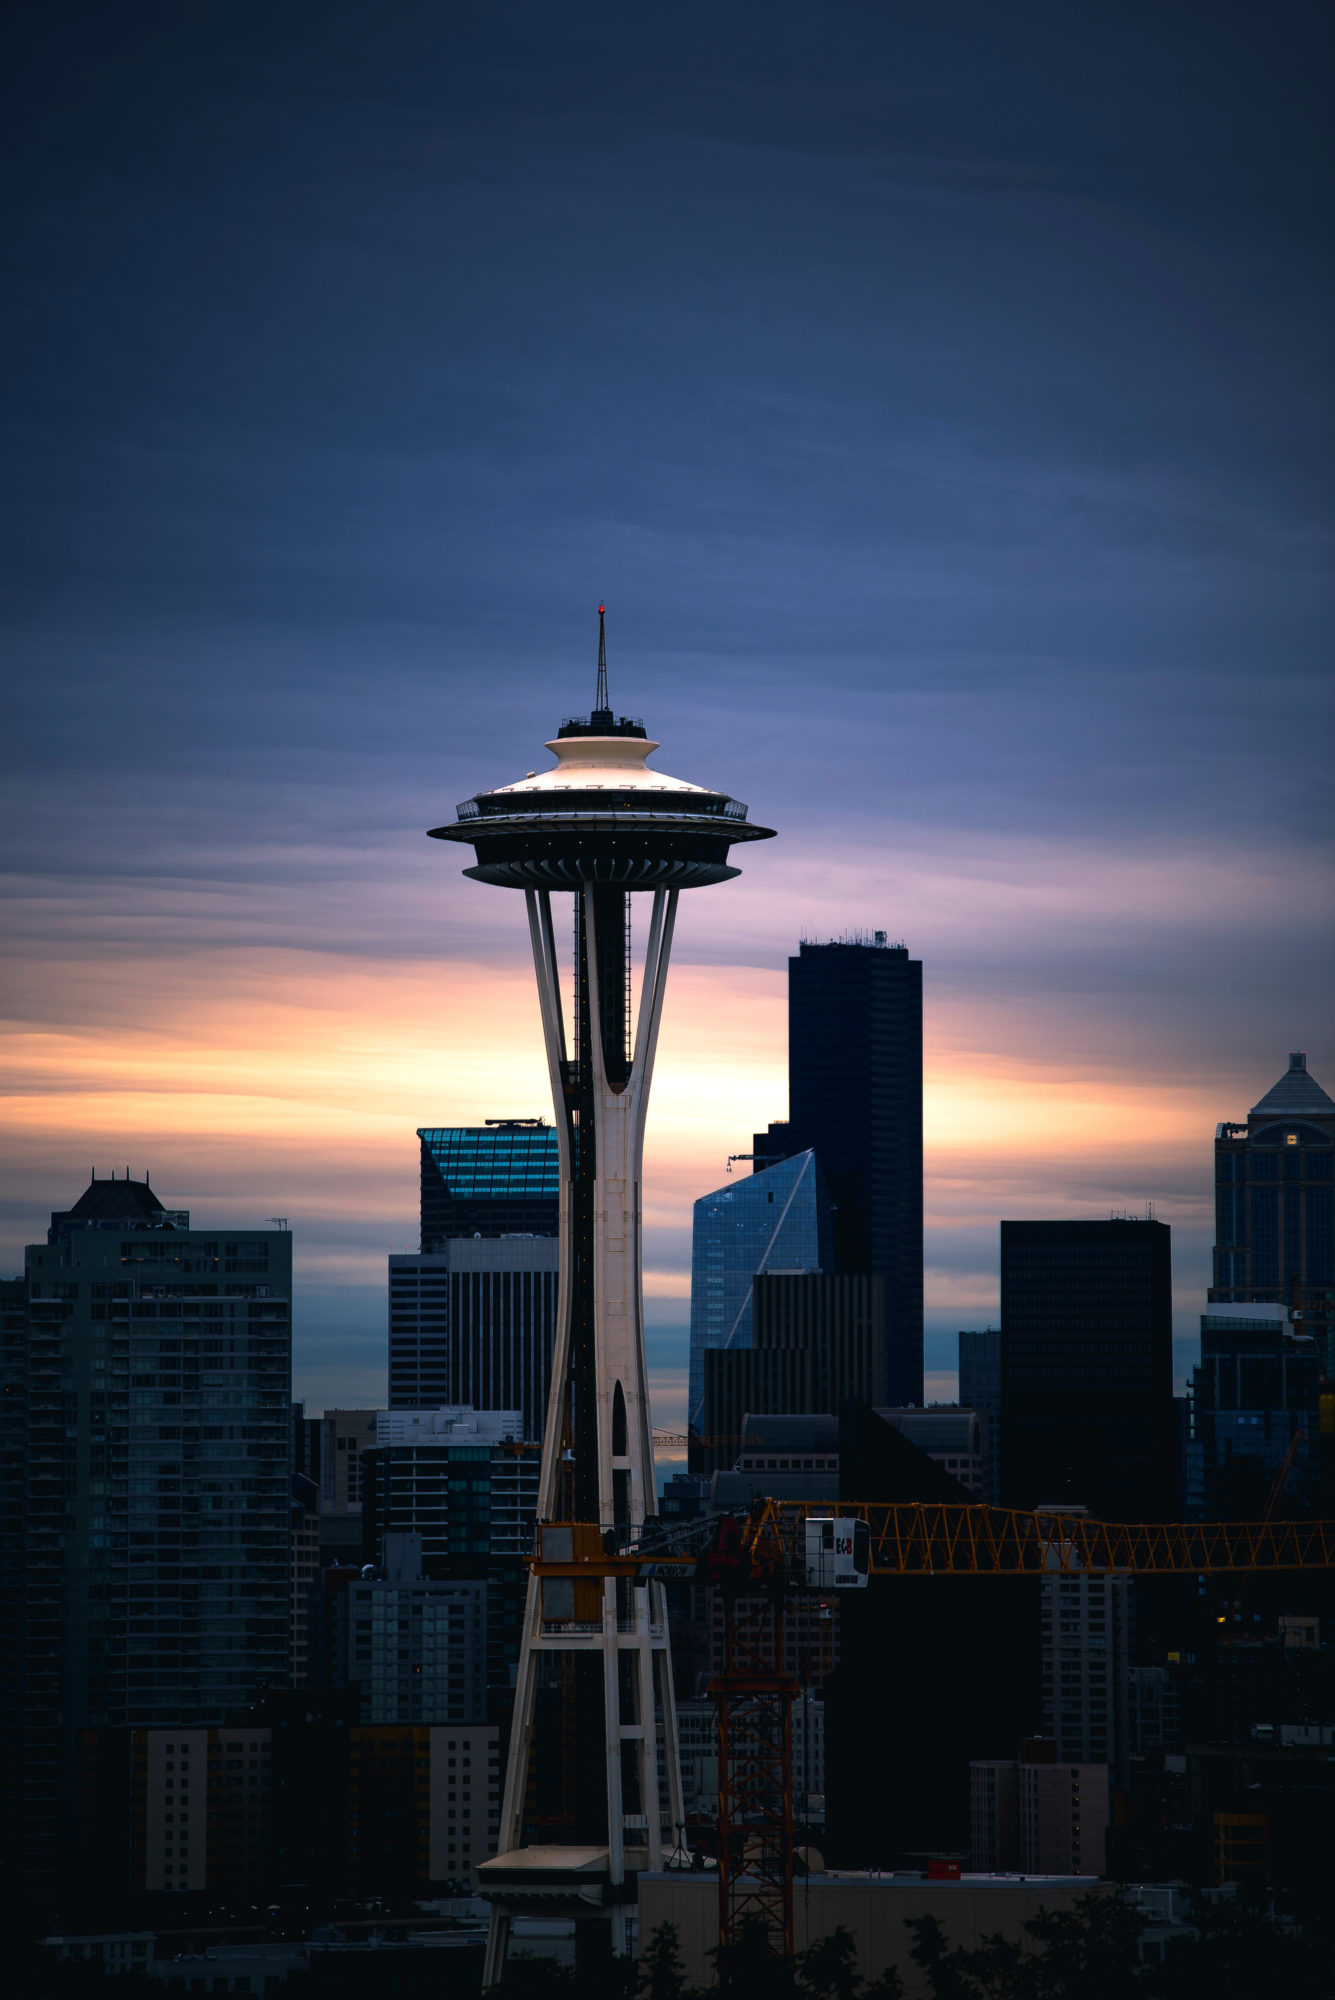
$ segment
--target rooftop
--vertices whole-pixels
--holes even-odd
[[[1249,1117],[1335,1116],[1335,1103],[1307,1070],[1305,1052],[1290,1053],[1288,1070],[1251,1110]]]

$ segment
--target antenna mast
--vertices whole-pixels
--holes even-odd
[[[595,710],[610,714],[610,704],[608,695],[605,632],[605,607],[601,602],[598,609],[599,621],[599,639],[597,683]]]

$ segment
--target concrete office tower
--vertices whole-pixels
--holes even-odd
[[[1219,1123],[1215,1137],[1216,1231],[1213,1284],[1208,1295],[1211,1304],[1282,1303],[1302,1315],[1306,1330],[1318,1341],[1327,1373],[1335,1369],[1335,1102],[1307,1071],[1305,1054],[1291,1053],[1287,1071],[1250,1111],[1245,1123]]]
[[[704,1432],[705,1356],[709,1350],[746,1349],[753,1345],[753,1285],[759,1275],[772,1271],[813,1273],[833,1270],[833,1221],[828,1193],[815,1155],[807,1150],[724,1186],[696,1200],[693,1210],[692,1265],[688,1415],[691,1428]]]
[[[958,1334],[958,1375],[960,1404],[976,1410],[983,1421],[983,1496],[990,1505],[999,1505],[1001,1496],[1001,1334],[999,1330],[988,1328],[983,1330],[961,1330]]]
[[[1002,1411],[1005,1445],[1003,1496],[1012,1506],[1078,1505],[1100,1519],[1171,1519],[1178,1496],[1171,1356],[1171,1231],[1157,1221],[1003,1221],[1001,1223]]]
[[[803,944],[789,963],[789,1058],[790,1104],[788,1144],[816,1151],[834,1204],[837,1270],[881,1274],[886,1280],[886,1395],[896,1406],[923,1402],[922,967],[901,944],[887,944],[885,932],[866,940]]]
[[[559,1238],[553,1235],[446,1239],[432,1255],[391,1255],[389,1259],[389,1407],[424,1408],[449,1404],[485,1410],[522,1410],[524,1436],[537,1442],[542,1436],[549,1396],[559,1277]]]
[[[434,836],[474,846],[473,879],[525,891],[555,1110],[561,1181],[561,1287],[538,1513],[546,1520],[610,1524],[627,1535],[656,1511],[642,1316],[641,1187],[644,1126],[679,890],[728,881],[730,846],[768,836],[728,794],[684,783],[647,767],[655,745],[637,720],[615,716],[608,702],[601,612],[598,693],[592,714],[566,721],[548,745],[557,767],[471,798]],[[630,1590],[605,1585],[599,1620],[545,1618],[536,1580],[529,1591],[498,1857],[482,1871],[495,1912],[484,1978],[494,1982],[503,1967],[510,1914],[537,1895],[548,1911],[565,1896],[571,1915],[605,1909],[617,1949],[625,1950],[628,1876],[663,1864],[681,1814],[670,1667],[661,1584]],[[569,1665],[573,1805],[564,1848],[525,1846],[525,1809],[538,1669],[557,1654]],[[551,892],[571,892],[574,903],[574,1009],[567,1040]],[[630,910],[632,891],[653,894],[637,1019],[633,1021]],[[668,1796],[659,1785],[658,1731],[664,1740]]]
[[[166,1210],[146,1182],[95,1179],[71,1210],[54,1213],[47,1243],[26,1249],[28,1334],[25,1424],[24,1599],[19,1643],[23,1659],[25,1868],[36,1872],[55,1857],[69,1800],[73,1733],[82,1726],[222,1723],[264,1685],[285,1687],[289,1674],[290,1524],[291,1235],[287,1231],[191,1228],[187,1212]]]
[[[482,1127],[417,1129],[421,1148],[421,1249],[426,1255],[443,1249],[448,1239],[481,1236],[486,1239],[508,1235],[556,1237],[559,1227],[559,1148],[556,1130],[540,1118],[489,1119]]]

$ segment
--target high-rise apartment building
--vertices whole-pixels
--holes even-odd
[[[414,1409],[453,1405],[493,1411],[521,1411],[526,1438],[541,1441],[550,1387],[559,1271],[559,1239],[552,1235],[446,1238],[433,1253],[389,1257],[389,1407]]]
[[[820,1169],[811,1151],[802,1151],[773,1166],[707,1194],[694,1203],[693,1226],[688,1414],[692,1428],[703,1431],[706,1350],[750,1348],[752,1341],[754,1281],[759,1274],[775,1271],[812,1273],[832,1268],[831,1210]]]
[[[771,1140],[816,1152],[834,1205],[835,1269],[883,1275],[886,1289],[886,1395],[896,1406],[923,1402],[922,966],[902,944],[889,944],[881,931],[870,939],[824,943],[803,942],[789,962],[789,1059],[790,1103],[787,1141],[771,1127]]]
[[[1178,1491],[1171,1361],[1171,1234],[1167,1225],[1151,1220],[1001,1222],[1003,1491],[1010,1506],[1080,1505],[1101,1519],[1170,1519]]]
[[[395,1410],[377,1413],[377,1445],[366,1466],[367,1545],[383,1557],[386,1536],[408,1534],[422,1537],[422,1557],[427,1575],[441,1574],[438,1565],[450,1557],[526,1556],[531,1552],[539,1451],[524,1439],[521,1413],[445,1408],[433,1410]]]
[[[27,1860],[38,1869],[54,1855],[71,1799],[74,1733],[80,1726],[221,1724],[263,1684],[282,1688],[289,1674],[291,1454],[291,1235],[284,1230],[191,1229],[188,1213],[166,1210],[146,1182],[94,1180],[72,1210],[54,1213],[47,1243],[26,1251],[26,1395],[21,1440],[24,1479],[23,1590],[19,1636]]]
[[[1132,1597],[1130,1579],[1123,1577],[1066,1575],[1045,1577],[1042,1586],[1043,1729],[1054,1740],[1059,1761],[1071,1764],[1109,1764],[1121,1789],[1129,1785],[1131,1734]]]
[[[359,1579],[340,1595],[341,1626],[336,1671],[336,1684],[361,1687],[364,1723],[478,1724],[487,1720],[488,1586],[484,1579],[424,1577],[420,1535],[392,1533],[386,1536],[383,1574]]]
[[[999,1329],[988,1328],[983,1330],[961,1330],[958,1334],[958,1379],[960,1404],[975,1410],[983,1421],[983,1472],[982,1497],[991,1505],[1001,1504],[1001,1334]]]
[[[557,1132],[543,1118],[492,1120],[478,1128],[418,1128],[421,1151],[421,1250],[428,1254],[442,1250],[449,1239],[480,1235],[484,1238],[513,1234],[557,1237],[559,1229],[559,1157]]]
[[[1212,1304],[1284,1303],[1302,1313],[1306,1330],[1318,1340],[1327,1371],[1335,1366],[1335,1104],[1308,1070],[1304,1053],[1290,1054],[1288,1070],[1249,1112],[1245,1123],[1219,1123],[1215,1143],[1216,1219]]]
[[[320,1546],[322,1563],[361,1561],[362,1531],[362,1454],[375,1446],[377,1410],[329,1409],[320,1417],[306,1417],[303,1406],[293,1405],[293,1444],[294,1470],[307,1476],[317,1487],[320,1525]]]
[[[1261,1518],[1272,1504],[1271,1496],[1281,1467],[1286,1467],[1284,1483],[1272,1502],[1281,1517],[1317,1508],[1320,1465],[1322,1355],[1318,1342],[1306,1329],[1306,1320],[1291,1320],[1282,1304],[1216,1305],[1201,1317],[1201,1357],[1190,1382],[1191,1430],[1185,1453],[1188,1514],[1197,1519]]]

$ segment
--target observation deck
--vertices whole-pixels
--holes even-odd
[[[430,830],[430,837],[472,845],[477,861],[463,873],[482,882],[522,889],[572,890],[592,882],[629,891],[706,886],[729,879],[741,872],[727,861],[731,845],[773,837],[773,830],[747,823],[747,806],[726,794],[695,785],[649,768],[646,760],[660,745],[646,735],[639,719],[615,716],[610,709],[596,709],[587,717],[568,718],[546,747],[558,761],[553,769],[480,793],[458,805],[456,821]]]

